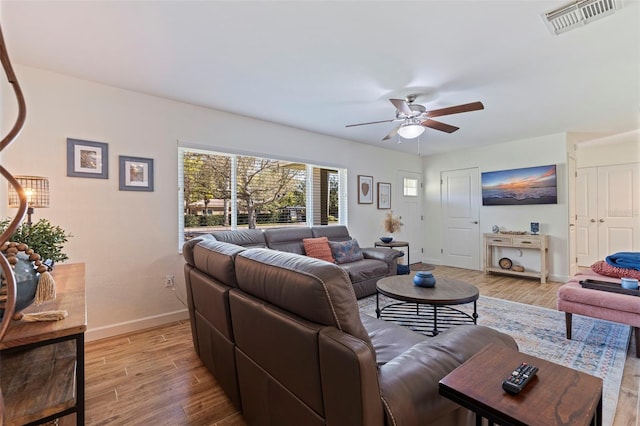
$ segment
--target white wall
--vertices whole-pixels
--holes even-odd
[[[595,139],[576,144],[577,152],[577,168],[637,163],[640,163],[640,130]]]
[[[175,274],[178,295],[185,300],[183,261],[177,250],[177,143],[232,150],[348,168],[349,207],[349,232],[365,246],[370,246],[382,233],[382,220],[386,210],[376,210],[376,205],[358,205],[355,191],[357,174],[373,175],[375,181],[392,182],[392,206],[397,205],[397,174],[399,169],[423,173],[420,157],[320,135],[266,122],[128,91],[24,66],[14,65],[18,79],[25,94],[27,107],[27,123],[18,140],[3,152],[3,164],[13,175],[26,174],[46,176],[50,179],[51,208],[36,210],[34,219],[46,218],[73,234],[66,247],[71,262],[85,262],[87,271],[86,284],[89,340],[163,323],[173,319],[186,317],[185,308],[164,285],[164,275]],[[109,143],[109,179],[72,178],[66,176],[66,141],[67,137]],[[153,157],[155,168],[155,192],[118,191],[118,155]],[[12,124],[16,113],[15,100],[8,94],[6,79],[2,87],[2,129]],[[0,211],[4,217],[15,212],[0,202]]]
[[[425,254],[427,262],[442,263],[442,223],[440,205],[440,179],[442,171],[449,171],[478,167],[479,173],[491,171],[556,164],[558,177],[558,205],[499,206],[480,206],[480,234],[491,232],[492,226],[497,225],[511,231],[529,231],[530,222],[540,222],[540,232],[550,236],[549,262],[550,278],[559,281],[567,280],[568,272],[567,252],[568,222],[566,163],[567,159],[566,137],[564,133],[522,140],[479,148],[424,157],[425,177]],[[526,267],[527,258],[521,263]]]

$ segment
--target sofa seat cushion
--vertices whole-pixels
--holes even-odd
[[[366,314],[361,314],[361,320],[368,334],[374,348],[376,359],[378,365],[383,365],[408,350],[416,344],[429,339],[426,336],[415,332],[406,327],[403,327],[394,323],[375,318]]]
[[[354,283],[365,281],[372,278],[387,276],[388,268],[386,263],[378,260],[370,259],[364,259],[357,261],[338,265],[345,270],[349,275],[351,282]]]

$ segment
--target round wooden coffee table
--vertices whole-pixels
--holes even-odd
[[[413,274],[386,277],[378,281],[376,297],[376,311],[377,317],[406,326],[416,331],[434,336],[440,333],[439,327],[444,328],[465,323],[471,323],[476,324],[478,318],[476,301],[479,297],[479,292],[476,286],[457,280],[436,277],[436,287],[428,288],[413,285]],[[466,304],[473,302],[473,315],[450,306]],[[380,295],[386,296],[399,302],[380,307]]]

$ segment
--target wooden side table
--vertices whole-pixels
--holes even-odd
[[[570,426],[591,425],[598,426],[602,425],[602,396],[603,384],[602,379],[493,343],[489,345],[472,357],[441,380],[439,384],[440,394],[476,413],[476,425],[483,417],[489,420],[490,424],[544,426],[565,425]],[[523,361],[540,368],[537,374],[518,395],[510,395],[501,388],[502,382]]]
[[[374,247],[379,247],[392,248],[390,249],[397,248],[406,247],[407,265],[410,266],[409,253],[410,252],[409,243],[404,241],[393,241],[389,243],[384,243],[380,241],[378,241],[374,243]]]
[[[32,423],[39,424],[76,412],[76,425],[84,425],[84,403],[85,395],[84,382],[84,334],[86,330],[85,265],[80,263],[57,265],[52,273],[56,283],[56,299],[46,302],[39,306],[30,305],[23,313],[34,313],[55,310],[66,310],[68,314],[67,318],[58,321],[44,322],[13,321],[10,325],[4,339],[0,344],[0,380],[5,401],[4,426]]]

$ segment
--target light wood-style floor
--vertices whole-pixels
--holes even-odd
[[[156,328],[93,342],[86,343],[86,425],[195,425],[242,426],[246,425],[240,414],[236,412],[214,379],[200,362],[193,349],[189,323],[185,321]],[[541,284],[537,281],[498,275],[486,275],[481,272],[438,266],[434,272],[436,276],[455,278],[472,283],[480,289],[481,295],[499,298],[554,309],[556,305],[556,292],[561,283]],[[633,349],[628,349],[627,357],[614,426],[633,426],[639,423],[639,407],[640,359],[636,358]],[[61,420],[60,425],[76,424],[72,416]]]

